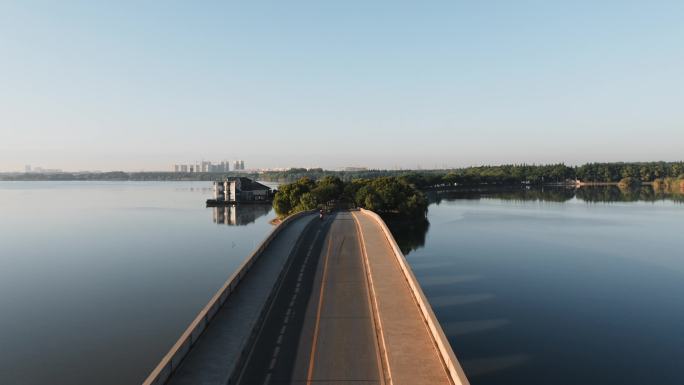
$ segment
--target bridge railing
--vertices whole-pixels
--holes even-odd
[[[170,350],[163,358],[143,383],[143,385],[160,385],[165,384],[173,373],[178,367],[192,347],[198,340],[203,332],[214,317],[254,264],[262,253],[282,230],[291,222],[296,219],[311,213],[312,212],[305,211],[290,216],[283,220],[251,254],[228,279],[193,320]]]
[[[454,385],[469,385],[469,382],[459,362],[456,357],[446,336],[419,284],[391,232],[384,221],[379,215],[372,211],[364,209],[359,209],[362,213],[367,215],[374,219],[379,225],[392,248],[401,269],[408,283],[414,298],[419,307],[444,364]]]

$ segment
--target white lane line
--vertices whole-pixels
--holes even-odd
[[[280,345],[282,342],[283,336],[282,334],[278,336],[277,340],[277,344]]]
[[[278,356],[280,349],[279,345],[278,347],[277,345],[276,348],[274,350],[273,357],[274,359]]]
[[[268,373],[265,379],[264,384],[264,385],[268,385],[270,383],[271,375],[272,374]]]
[[[281,331],[280,329],[280,334],[284,334],[286,330],[286,326],[282,326]]]
[[[272,359],[269,366],[269,370],[272,370],[274,367],[276,362],[276,358],[272,358]]]

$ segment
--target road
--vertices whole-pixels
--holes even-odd
[[[302,246],[294,249],[291,263],[266,318],[265,322],[238,380],[238,384],[336,384],[384,384],[383,367],[379,349],[366,270],[355,221],[349,212],[339,212],[308,228],[303,235]]]

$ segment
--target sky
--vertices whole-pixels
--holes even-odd
[[[619,161],[683,160],[684,154],[684,1],[617,1],[495,1],[193,1],[4,1],[0,2],[0,171],[23,170],[25,164],[69,170],[170,170],[173,163],[244,159],[247,167],[308,167],[439,168],[486,164]]]

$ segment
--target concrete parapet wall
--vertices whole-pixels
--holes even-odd
[[[378,223],[392,248],[395,256],[410,288],[414,298],[420,310],[452,382],[456,385],[468,385],[470,384],[460,364],[457,359],[443,330],[410,267],[389,229],[383,219],[377,214],[369,210],[360,209],[361,213],[370,217]]]
[[[192,347],[198,340],[205,329],[229,297],[237,288],[242,280],[267,247],[289,223],[312,212],[304,211],[290,216],[283,220],[250,255],[228,279],[193,320],[170,350],[163,358],[143,383],[143,385],[161,385],[166,383],[174,372],[179,366]]]

